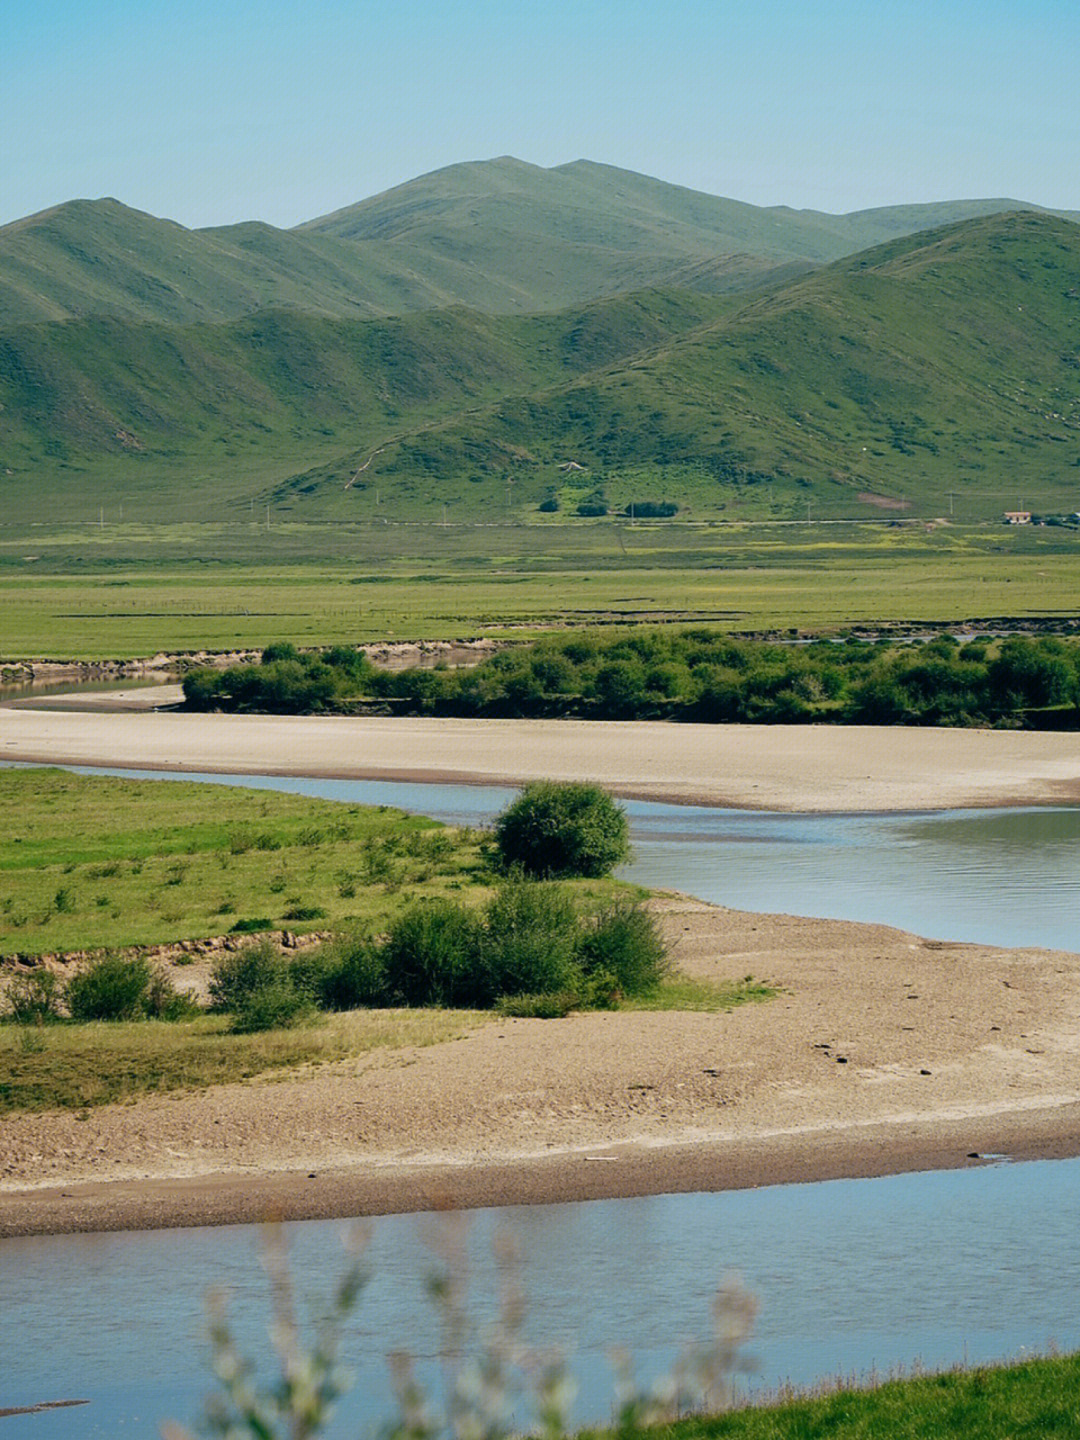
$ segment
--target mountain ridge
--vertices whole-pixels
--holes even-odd
[[[954,201],[857,211],[843,217],[782,207],[759,208],[593,161],[577,160],[546,169],[508,156],[448,166],[287,230],[254,220],[193,230],[124,205],[114,198],[71,200],[0,227],[0,326],[102,316],[176,323],[224,321],[281,305],[316,314],[358,317],[398,314],[457,304],[495,313],[553,311],[608,295],[670,284],[734,294],[788,280],[797,268],[827,263],[895,235],[1013,207],[1013,201]]]
[[[450,307],[397,317],[345,318],[281,309],[224,321],[180,325],[104,318],[15,327],[0,335],[0,471],[8,503],[40,507],[43,475],[73,494],[91,481],[162,497],[163,474],[182,478],[174,504],[220,512],[240,503],[335,520],[367,516],[376,493],[384,516],[482,518],[496,512],[527,515],[549,499],[569,514],[580,504],[662,500],[705,520],[750,514],[783,518],[856,515],[882,503],[908,514],[941,515],[950,492],[982,519],[1020,504],[1069,513],[1080,509],[1080,226],[1039,212],[1020,212],[979,218],[892,240],[762,291],[737,296],[657,289],[595,300],[554,314],[498,315]]]

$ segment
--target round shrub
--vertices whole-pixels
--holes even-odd
[[[518,881],[502,886],[485,908],[484,954],[491,991],[496,997],[545,994],[576,990],[581,977],[576,958],[578,932],[575,906],[563,887],[553,883]]]
[[[485,1006],[490,998],[483,965],[481,925],[476,915],[465,907],[447,899],[430,899],[412,904],[397,917],[380,949],[390,993],[400,1003],[411,1006]]]
[[[669,971],[670,961],[654,916],[638,902],[620,899],[599,912],[590,926],[581,935],[578,946],[578,958],[587,979],[599,981],[601,990],[609,989],[627,996],[641,995],[654,989]]]
[[[385,958],[382,948],[374,943],[366,935],[346,935],[338,936],[328,947],[319,947],[325,955],[325,967],[320,976],[317,1001],[323,1009],[340,1010],[382,1007],[390,1003]],[[294,976],[301,961],[294,963]]]
[[[223,953],[213,964],[209,988],[212,1010],[237,1010],[250,995],[272,985],[285,975],[288,965],[275,947],[268,941],[245,945],[236,951]]]
[[[91,962],[85,970],[71,977],[66,988],[65,997],[71,1017],[78,1021],[107,1020],[129,1020],[143,1017],[146,1013],[146,997],[152,978],[151,966],[145,958],[104,955]]]
[[[527,875],[542,879],[572,877],[601,877],[629,856],[629,830],[624,810],[600,787],[582,782],[542,782],[527,785],[520,796],[499,816],[494,830],[500,864],[506,872],[519,869]]]
[[[234,1009],[231,1030],[235,1033],[252,1033],[291,1026],[309,1017],[315,1008],[310,999],[295,986],[287,972],[283,972],[269,983],[244,995]]]

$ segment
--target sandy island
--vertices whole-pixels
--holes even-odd
[[[750,974],[780,988],[776,999],[723,1014],[585,1014],[559,1021],[489,1020],[463,1024],[460,1037],[429,1048],[380,1052],[293,1075],[91,1111],[10,1117],[0,1129],[0,1235],[295,1218],[734,1187],[981,1163],[1000,1153],[1016,1158],[1080,1155],[1080,954],[931,942],[885,927],[731,911],[678,896],[657,900],[679,966],[691,974],[733,980]],[[922,809],[956,805],[1051,802],[1080,799],[1080,744],[1075,736],[1008,732],[324,719],[77,713],[2,709],[0,757],[180,769],[515,781],[538,775],[590,777],[625,793],[792,809]]]

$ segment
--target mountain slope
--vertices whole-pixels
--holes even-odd
[[[988,200],[890,208],[839,216],[782,208],[762,209],[583,160],[547,170],[507,158],[446,168],[288,232],[255,221],[194,231],[105,199],[72,201],[0,228],[0,326],[101,316],[174,323],[236,319],[264,308],[291,308],[324,315],[356,317],[404,313],[456,304],[496,313],[551,311],[620,292],[663,285],[736,293],[786,281],[806,269],[898,235],[979,215],[1019,208],[1012,200]]]
[[[380,454],[377,471],[385,480],[421,469],[437,481],[450,480],[466,462],[498,470],[514,455],[517,472],[535,488],[560,485],[558,463],[571,455],[612,503],[622,504],[646,476],[670,498],[714,514],[732,503],[778,504],[794,516],[810,497],[823,513],[859,513],[860,506],[894,502],[936,515],[949,508],[948,491],[971,497],[985,513],[1029,503],[1071,511],[1080,509],[1080,227],[1052,216],[1020,214],[991,217],[892,242],[740,305],[734,312],[639,359],[438,427]]]
[[[1007,507],[1080,511],[1080,226],[1041,213],[987,217],[890,242],[760,294],[739,297],[652,290],[577,306],[555,315],[499,316],[455,309],[362,321],[274,310],[227,323],[172,326],[100,319],[15,327],[0,337],[0,485],[31,510],[46,481],[77,488],[87,468],[116,487],[135,474],[149,491],[163,471],[182,478],[182,513],[216,511],[239,495],[264,497],[316,518],[362,514],[365,487],[379,489],[384,515],[410,518],[442,511],[483,519],[496,505],[532,514],[542,499],[557,498],[565,513],[600,495],[615,507],[647,499],[665,499],[704,518],[754,513],[787,518],[868,514],[894,509],[922,515],[992,515]]]

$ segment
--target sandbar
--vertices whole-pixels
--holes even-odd
[[[914,811],[971,806],[1044,805],[1080,802],[1080,734],[967,729],[841,726],[762,726],[556,720],[468,720],[416,717],[236,716],[118,708],[112,713],[34,709],[24,705],[0,707],[0,760],[224,773],[258,773],[513,785],[540,778],[593,780],[627,797],[791,811]],[[177,697],[176,687],[162,687],[162,704]],[[152,692],[141,691],[138,707],[152,704]]]
[[[8,1116],[0,1129],[0,1236],[325,1217],[732,1188],[992,1163],[1003,1154],[1012,1159],[1080,1155],[1080,955],[943,943],[881,926],[728,910],[676,894],[654,899],[676,962],[688,974],[722,980],[754,977],[776,987],[774,998],[721,1013],[592,1012],[549,1021],[463,1015],[456,1037],[428,1047],[374,1052],[314,1069],[84,1112]]]

